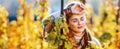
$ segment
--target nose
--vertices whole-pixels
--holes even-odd
[[[78,25],[81,25],[83,23],[80,21],[78,21]]]

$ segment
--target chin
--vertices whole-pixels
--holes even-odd
[[[80,29],[77,31],[82,32],[86,29]]]

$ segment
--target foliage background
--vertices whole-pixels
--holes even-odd
[[[59,46],[66,47],[64,48],[70,49],[71,45],[72,46],[69,41],[65,40],[67,38],[65,33],[66,33],[69,31],[65,28],[67,28],[67,25],[63,22],[65,21],[64,18],[57,19],[55,20],[55,24],[56,28],[55,26],[52,32],[51,30],[51,34],[49,34],[47,39],[44,39],[43,36],[43,32],[46,35],[48,34],[44,32],[42,31],[44,30],[42,20],[43,19],[47,16],[55,12],[60,10],[60,0],[59,1],[55,0],[53,3],[52,0],[17,0],[0,0],[0,49],[49,49],[47,48],[55,49],[59,48]],[[100,41],[102,46],[101,49],[119,49],[120,47],[120,12],[120,5],[119,0],[86,0],[86,8],[87,8],[86,12],[88,27],[91,31],[93,36],[94,36]],[[98,49],[100,48],[92,44],[89,45],[91,46],[87,48],[89,49],[90,48]],[[61,30],[57,29],[60,28],[61,28],[61,26],[66,30],[63,30],[64,34],[60,34]],[[65,5],[68,2],[75,1],[73,0],[65,0]],[[50,21],[51,17],[47,19],[48,23]],[[63,46],[62,46],[63,42],[68,43]],[[49,40],[51,39],[52,39],[50,43]],[[53,37],[54,38],[49,38],[49,37]],[[58,3],[59,6],[57,6]],[[55,44],[54,46],[52,45]],[[55,3],[56,5],[54,5]],[[58,35],[60,36],[57,36]],[[66,41],[68,42],[65,42]]]

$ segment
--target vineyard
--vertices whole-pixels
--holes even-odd
[[[49,9],[48,9],[50,2],[47,0],[35,0],[36,7],[35,5],[31,3],[29,5],[26,0],[18,0],[19,4],[20,4],[17,10],[16,20],[9,21],[9,20],[8,16],[10,15],[6,8],[4,6],[0,5],[0,49],[71,49],[72,45],[71,44],[67,39],[66,34],[69,32],[67,24],[65,23],[66,21],[64,17],[63,16],[65,15],[60,15],[59,14],[60,18],[55,18],[55,20],[53,21],[51,20],[54,19],[48,12]],[[120,15],[120,1],[118,0],[115,1],[115,3],[111,0],[105,0],[107,1],[102,0],[102,1],[98,7],[98,14],[94,13],[92,6],[90,6],[90,4],[86,2],[85,4],[86,8],[87,24],[87,26],[92,33],[93,36],[97,38],[100,42],[101,43],[101,47],[99,47],[95,45],[90,42],[89,45],[90,46],[85,48],[88,49],[120,49]],[[53,23],[54,21],[54,25],[51,25],[52,21]],[[72,0],[68,1],[70,2],[74,1]],[[46,30],[45,28],[46,26]],[[56,27],[53,27],[54,26]]]

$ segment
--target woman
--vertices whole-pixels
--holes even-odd
[[[79,2],[73,2],[71,3],[70,3],[65,7],[64,12],[68,26],[70,31],[68,35],[69,39],[70,40],[71,40],[73,47],[72,49],[83,49],[88,45],[88,41],[93,41],[91,42],[99,46],[100,46],[100,45],[99,41],[92,36],[91,35],[86,26],[86,20],[85,9],[85,5],[83,3]]]

